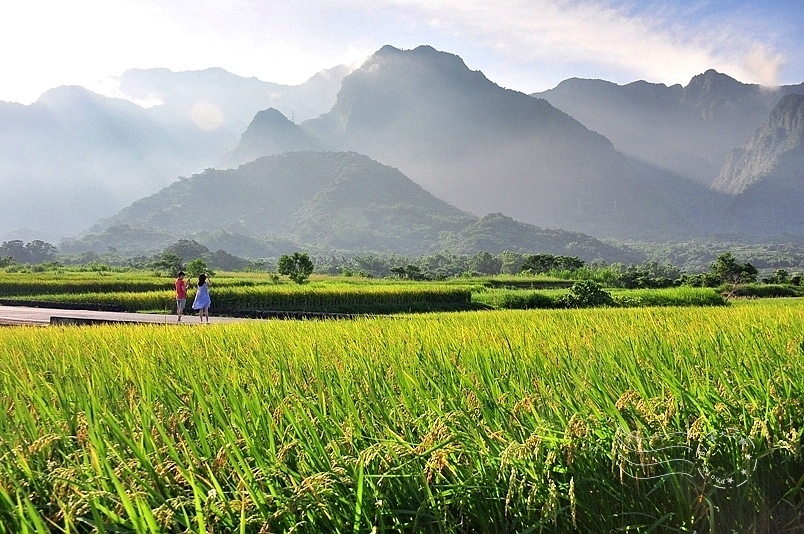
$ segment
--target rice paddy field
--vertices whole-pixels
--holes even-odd
[[[472,307],[471,285],[359,279],[349,280],[327,277],[320,277],[308,284],[298,284],[270,279],[266,274],[249,273],[217,276],[210,282],[214,312],[226,314],[268,310],[293,311],[311,311],[335,313],[391,313],[442,310],[464,310]],[[118,273],[100,276],[96,273],[37,274],[13,273],[0,273],[0,299],[7,304],[17,303],[46,306],[58,304],[76,307],[112,307],[117,311],[140,312],[171,312],[175,307],[175,292],[172,278],[152,276],[145,273]],[[190,302],[194,294],[194,287],[189,290]]]
[[[0,532],[493,532],[800,532],[804,527],[804,460],[800,455],[804,416],[804,305],[797,299],[751,301],[716,307],[651,307],[574,310],[482,311],[364,318],[335,321],[268,321],[180,328],[169,325],[0,328]]]
[[[228,315],[241,315],[256,311],[302,311],[332,313],[399,313],[480,309],[546,309],[563,307],[560,300],[572,282],[534,277],[499,277],[431,282],[317,276],[310,283],[300,285],[270,278],[266,273],[227,273],[215,277],[211,284],[214,313]],[[172,278],[158,277],[144,272],[101,274],[89,272],[41,273],[0,273],[0,302],[8,304],[113,309],[117,311],[170,313],[176,304]],[[675,287],[662,289],[612,290],[615,305],[625,307],[654,306],[719,306],[727,304],[725,298],[712,288]]]

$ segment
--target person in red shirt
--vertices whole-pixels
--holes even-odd
[[[183,311],[186,303],[187,291],[189,285],[185,278],[185,272],[180,271],[175,282],[176,296],[176,302],[178,322],[182,322]]]

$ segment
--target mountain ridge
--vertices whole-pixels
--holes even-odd
[[[458,253],[479,253],[477,232],[484,232],[483,251],[497,253],[505,250],[532,251],[527,244],[591,260],[603,258],[613,261],[639,261],[640,255],[623,248],[605,244],[590,236],[564,230],[543,229],[500,215],[491,215],[481,218],[464,212],[433,196],[398,170],[356,153],[310,151],[267,156],[229,170],[209,170],[177,182],[155,194],[135,202],[114,216],[99,223],[87,234],[69,243],[67,249],[75,251],[88,246],[103,251],[109,238],[119,236],[131,248],[135,248],[137,232],[150,236],[168,230],[161,241],[198,236],[203,241],[218,232],[214,247],[245,256],[254,255],[260,247],[259,242],[271,242],[266,255],[286,251],[288,247],[306,247],[314,250],[422,254],[448,250]],[[516,229],[515,235],[508,235],[511,227]]]

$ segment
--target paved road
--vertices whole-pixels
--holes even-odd
[[[72,310],[14,306],[0,306],[0,325],[34,325],[43,326],[53,324],[96,324],[109,322],[114,323],[144,323],[177,324],[177,315],[129,313],[81,310]],[[210,322],[215,324],[245,321],[249,319],[211,316]],[[195,325],[199,324],[198,316],[184,316],[182,325]]]

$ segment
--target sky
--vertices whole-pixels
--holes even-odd
[[[712,68],[745,82],[769,85],[804,83],[804,0],[252,0],[0,0],[0,100],[30,104],[49,88],[76,84],[115,97],[114,79],[130,68],[163,68],[180,71],[219,67],[239,75],[289,85],[300,84],[319,71],[342,64],[357,65],[386,43],[404,50],[425,44],[461,56],[469,68],[481,71],[497,85],[529,93],[550,89],[569,77],[600,78],[622,84],[637,80],[686,85],[692,77]]]

